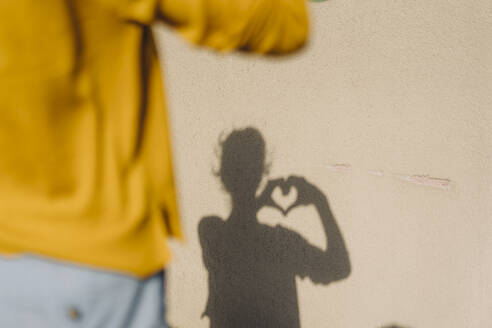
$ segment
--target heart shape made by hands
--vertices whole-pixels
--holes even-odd
[[[290,185],[290,189],[286,190],[286,189],[280,187],[276,187],[273,191],[271,195],[271,198],[282,210],[283,215],[285,216],[288,214],[288,210],[290,206],[294,204],[297,200],[298,196],[298,192],[296,188]]]

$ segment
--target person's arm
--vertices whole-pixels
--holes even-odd
[[[260,53],[287,53],[298,49],[306,42],[308,31],[308,21],[305,0],[159,0],[159,16],[166,22],[173,26],[187,39],[196,44],[213,48],[220,51],[239,50],[245,50]]]
[[[298,191],[298,199],[287,211],[295,207],[295,206],[313,204],[316,208],[320,216],[327,242],[327,247],[324,251],[318,248],[311,246],[306,246],[302,252],[303,256],[298,260],[302,261],[302,269],[301,275],[309,276],[313,282],[317,283],[326,284],[343,279],[349,276],[351,272],[351,266],[348,252],[340,230],[330,209],[327,199],[321,191],[301,177],[290,176],[287,180],[287,185],[295,187]]]

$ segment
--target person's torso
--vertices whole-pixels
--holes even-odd
[[[135,1],[95,0],[69,1],[65,0],[9,0],[0,2],[0,253],[33,252],[142,275],[158,269],[168,257],[163,241],[166,232],[159,209],[168,206],[167,211],[175,214],[175,205],[167,130],[160,75],[149,27],[144,24],[152,18],[152,1],[140,1],[137,9]]]

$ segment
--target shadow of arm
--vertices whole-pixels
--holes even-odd
[[[206,269],[209,270],[212,261],[217,254],[214,254],[217,252],[216,241],[216,235],[220,229],[222,225],[223,221],[219,217],[213,216],[205,217],[199,222],[198,231],[200,243],[202,250],[202,255],[203,263]]]
[[[347,278],[351,272],[351,265],[348,252],[341,232],[331,211],[327,200],[323,193],[313,186],[309,184],[310,188],[301,188],[305,191],[302,196],[301,202],[313,204],[316,208],[320,217],[327,242],[327,248],[323,250],[311,245],[302,248],[303,250],[297,256],[302,258],[303,267],[301,270],[301,277],[308,276],[314,283],[321,284],[326,284]],[[298,188],[303,187],[298,184]]]
[[[326,199],[323,194],[315,204],[320,216],[327,241],[327,247],[325,251],[322,251],[318,249],[314,257],[316,270],[311,273],[311,278],[314,283],[326,284],[347,278],[351,272],[351,265],[347,248],[337,223],[330,209]]]
[[[313,204],[316,208],[319,214],[327,242],[327,247],[324,251],[304,241],[307,246],[301,246],[302,251],[296,257],[301,258],[301,262],[303,266],[300,271],[301,276],[309,276],[314,283],[326,284],[346,278],[351,274],[351,266],[348,252],[343,237],[329,206],[328,201],[326,197],[321,190],[301,177],[297,176],[290,176],[287,180],[287,184],[296,187],[298,191],[298,197],[295,203],[291,205],[287,211],[300,205],[306,205]]]

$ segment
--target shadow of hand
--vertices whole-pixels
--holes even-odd
[[[257,199],[257,205],[258,209],[265,206],[274,208],[280,211],[285,217],[294,208],[298,206],[303,206],[311,204],[317,205],[325,198],[324,194],[315,186],[307,181],[305,178],[297,176],[290,176],[286,179],[280,178],[269,180],[261,195]],[[297,189],[297,197],[295,201],[286,208],[279,205],[272,197],[273,192],[278,186],[281,190],[284,197],[289,194],[292,188]]]
[[[286,215],[294,208],[298,206],[303,206],[311,204],[317,205],[324,199],[326,199],[324,195],[317,187],[306,180],[305,178],[297,176],[290,176],[286,181],[284,188],[289,191],[291,187],[296,188],[298,193],[297,200],[286,209],[282,212]]]
[[[257,199],[257,208],[259,209],[262,207],[271,207],[276,209],[280,211],[285,215],[285,211],[272,197],[273,192],[278,186],[281,190],[283,195],[287,195],[290,189],[284,178],[278,178],[274,179],[268,181],[266,186],[260,195]]]

